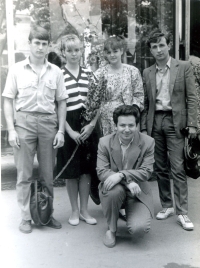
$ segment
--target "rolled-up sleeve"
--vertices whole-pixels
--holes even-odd
[[[15,67],[13,66],[12,66],[9,71],[7,77],[5,86],[2,96],[5,97],[13,99],[15,99],[16,96],[18,91],[17,86],[15,71]]]
[[[64,81],[64,77],[62,72],[60,69],[57,77],[57,82],[56,97],[56,101],[60,101],[66,99],[68,99],[69,95],[68,97],[67,91],[65,87]]]

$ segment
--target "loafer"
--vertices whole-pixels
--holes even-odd
[[[73,220],[70,218],[69,217],[68,223],[73,226],[75,226],[79,224],[79,218]]]
[[[51,228],[58,229],[62,228],[62,227],[61,223],[57,221],[57,220],[52,217],[51,218],[49,222],[46,226]]]
[[[23,233],[27,234],[32,232],[31,220],[22,220],[19,226],[19,230]]]
[[[119,213],[119,218],[126,222],[127,221],[126,216],[126,214],[123,215],[120,211]]]
[[[93,225],[97,224],[97,222],[95,218],[93,218],[87,219],[83,217],[84,216],[80,214],[79,219],[80,217],[80,220],[84,221],[88,224]]]
[[[194,225],[193,224],[187,215],[178,215],[177,223],[182,226],[183,229],[190,231],[194,229]]]
[[[104,245],[108,247],[109,248],[111,248],[115,246],[116,244],[116,233],[114,233],[109,230],[108,230],[105,235],[103,239],[103,241]]]
[[[165,208],[156,215],[156,219],[161,220],[167,219],[168,217],[174,215],[174,208],[173,207],[171,208]]]

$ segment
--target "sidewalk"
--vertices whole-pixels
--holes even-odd
[[[1,212],[2,217],[1,224],[1,256],[0,263],[3,268],[91,268],[181,268],[200,268],[200,215],[199,211],[200,193],[200,179],[196,180],[188,179],[189,191],[189,216],[193,222],[195,227],[194,231],[189,232],[182,229],[176,222],[176,216],[171,217],[164,221],[152,220],[152,226],[151,230],[143,239],[139,240],[132,239],[128,233],[124,222],[120,219],[118,222],[117,245],[113,248],[106,248],[102,242],[102,238],[106,230],[106,223],[102,213],[101,206],[96,206],[90,198],[89,203],[89,210],[99,223],[95,226],[91,226],[83,222],[75,227],[68,224],[68,219],[70,215],[70,205],[66,189],[65,187],[54,188],[55,194],[55,200],[54,204],[55,210],[54,215],[62,224],[62,229],[57,230],[46,227],[37,228],[34,225],[32,234],[23,234],[18,229],[20,221],[20,213],[16,199],[16,190],[3,190],[1,193]],[[13,157],[12,155],[2,156],[2,167],[3,183],[6,179],[14,183],[16,179]],[[154,199],[155,214],[162,208],[159,201],[157,182],[151,182]],[[38,164],[35,164],[35,173]]]

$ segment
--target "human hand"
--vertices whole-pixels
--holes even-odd
[[[107,191],[111,190],[112,188],[122,180],[123,176],[121,173],[117,173],[110,175],[104,182],[104,189]]]
[[[69,136],[77,143],[75,144],[79,144],[80,146],[81,142],[80,137],[80,133],[76,131],[73,131],[73,130],[69,132]]]
[[[57,133],[54,139],[53,144],[53,148],[56,149],[57,149],[63,146],[64,144],[64,135],[62,133],[58,132]]]
[[[16,131],[15,130],[15,129],[8,131],[8,139],[9,143],[12,147],[16,147],[16,148],[20,149],[20,144],[18,135]]]
[[[194,127],[187,127],[188,129],[188,139],[189,139],[192,138],[190,139],[196,138],[196,128]]]
[[[89,124],[85,126],[81,129],[80,141],[81,140],[83,142],[90,136],[94,128],[95,127]]]
[[[141,191],[141,190],[138,184],[134,182],[129,183],[131,184],[127,184],[127,187],[130,191],[132,195],[132,196],[136,196],[140,195]]]

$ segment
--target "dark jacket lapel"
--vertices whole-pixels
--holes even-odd
[[[171,58],[170,71],[170,82],[169,86],[170,92],[170,96],[172,96],[172,94],[176,78],[178,70],[178,68],[179,64],[177,60],[173,58]]]
[[[156,97],[156,66],[155,64],[151,66],[149,70],[149,76],[152,92],[151,90],[153,99],[154,101]]]

